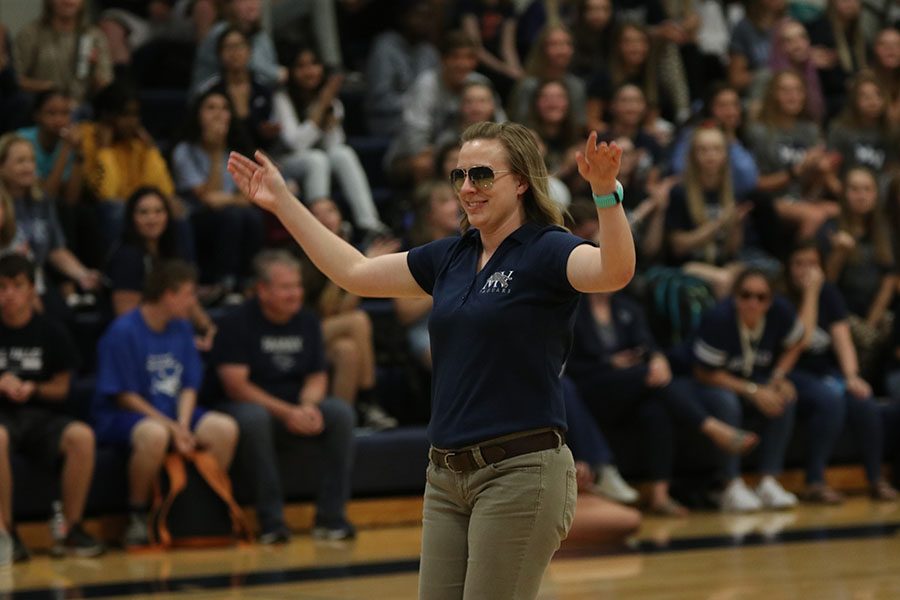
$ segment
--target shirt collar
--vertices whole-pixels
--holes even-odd
[[[527,221],[508,236],[519,243],[523,245],[535,237],[541,231],[548,227],[553,227],[559,229],[555,226],[549,226],[529,221]],[[471,240],[480,239],[480,231],[475,228],[471,228],[463,234],[463,239],[467,239]]]

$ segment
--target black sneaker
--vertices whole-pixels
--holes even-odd
[[[312,531],[312,536],[314,539],[328,541],[342,541],[351,540],[356,537],[356,531],[353,525],[346,521],[343,521],[339,523],[329,524],[317,524]]]
[[[258,542],[263,545],[281,545],[286,544],[290,541],[291,533],[286,526],[282,525],[272,530],[265,532],[259,535]]]
[[[83,558],[89,558],[99,556],[105,553],[106,549],[102,543],[85,531],[80,522],[71,526],[63,544],[66,553],[72,555]]]
[[[125,547],[145,546],[149,545],[148,519],[146,514],[133,513],[129,514],[128,523],[125,532],[123,542]]]
[[[31,554],[18,535],[17,531],[14,530],[10,532],[10,536],[12,539],[12,559],[14,563],[23,562],[30,560]]]

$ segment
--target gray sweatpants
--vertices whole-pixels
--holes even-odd
[[[563,447],[520,455],[468,473],[456,473],[429,463],[424,501],[423,528],[419,591],[420,600],[531,599],[537,596],[543,574],[553,555],[568,532],[574,519],[577,491],[573,457],[567,445]]]

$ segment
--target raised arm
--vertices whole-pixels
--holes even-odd
[[[606,208],[597,208],[599,227],[599,248],[586,245],[579,246],[571,253],[567,265],[567,276],[572,286],[582,292],[598,292],[615,291],[626,286],[634,274],[636,258],[633,237],[623,206],[619,204]],[[597,132],[592,132],[586,142],[584,150],[577,153],[576,158],[579,173],[591,186],[593,195],[604,195],[612,193],[616,188],[616,178],[620,166],[622,151],[617,145],[597,144]]]
[[[319,270],[343,289],[362,297],[423,297],[428,295],[414,279],[407,264],[406,252],[389,254],[369,259],[351,245],[327,229],[309,211],[286,187],[284,180],[273,163],[261,152],[255,153],[256,162],[233,151],[229,159],[228,168],[238,186],[249,199],[261,207],[275,214]]]

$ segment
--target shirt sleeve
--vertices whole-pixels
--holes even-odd
[[[208,176],[208,168],[204,168],[202,161],[193,150],[192,146],[185,142],[181,142],[175,148],[172,155],[172,160],[176,189],[180,192],[184,192],[191,191],[207,182]]]
[[[437,240],[410,250],[407,255],[407,264],[413,277],[421,288],[431,296],[433,293],[435,281],[442,264],[453,248],[461,240],[456,236]]]
[[[51,376],[60,373],[73,371],[81,367],[81,358],[76,344],[66,328],[56,322],[48,321],[46,347],[48,351],[48,363],[46,372]]]
[[[802,339],[804,332],[804,327],[793,308],[787,300],[777,295],[774,300],[768,317],[777,320],[778,325],[784,333],[781,339],[782,346],[786,348],[792,346],[797,343]]]
[[[581,238],[565,231],[557,230],[544,232],[535,248],[538,253],[536,264],[539,268],[538,276],[544,281],[550,283],[553,288],[567,292],[578,292],[572,286],[568,278],[567,267],[569,257],[574,249],[579,246],[585,244],[594,245],[591,241]]]
[[[849,315],[845,300],[836,286],[830,283],[826,282],[822,288],[820,299],[820,314],[826,317],[825,320],[828,326],[840,321],[846,320]]]
[[[96,386],[98,394],[102,396],[113,396],[125,392],[130,392],[143,395],[147,390],[142,389],[140,374],[145,368],[136,355],[136,349],[131,341],[130,332],[121,327],[117,327],[118,322],[114,322],[106,335],[101,340],[98,350],[97,381]],[[125,315],[121,319],[129,317]]]
[[[179,322],[179,331],[183,352],[183,369],[181,386],[182,390],[187,389],[199,391],[202,383],[203,375],[203,366],[201,357],[194,343],[193,332],[192,326],[186,321]]]
[[[309,316],[309,344],[313,359],[310,364],[310,373],[315,373],[327,371],[328,367],[325,350],[324,339],[320,320],[315,314],[310,311]]]
[[[283,142],[293,151],[304,151],[315,145],[322,136],[322,131],[315,123],[308,119],[301,122],[287,94],[279,91],[273,98],[274,118],[281,126],[280,136]]]
[[[215,336],[213,348],[210,354],[210,363],[216,366],[228,364],[250,365],[249,342],[245,326],[245,320],[243,316],[245,312],[243,308],[223,319]]]
[[[726,366],[728,359],[725,337],[727,333],[719,317],[720,311],[716,308],[706,314],[702,320],[692,350],[693,357],[695,362],[710,369],[720,369]]]

